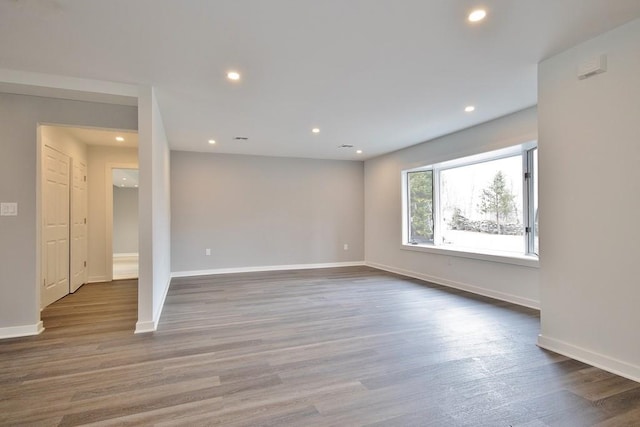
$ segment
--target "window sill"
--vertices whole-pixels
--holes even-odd
[[[451,256],[472,259],[494,262],[516,265],[533,268],[539,268],[539,261],[537,256],[506,254],[497,252],[481,251],[483,252],[461,249],[437,247],[432,245],[421,245],[401,244],[401,250],[404,250],[436,254],[446,256]]]

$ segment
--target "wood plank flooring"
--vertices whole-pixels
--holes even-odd
[[[235,426],[640,426],[640,384],[543,350],[534,345],[540,324],[536,311],[364,267],[243,274],[173,279],[157,333],[133,335],[137,308],[135,280],[89,285],[43,310],[45,330],[41,336],[0,341],[0,425],[59,426],[92,425]]]

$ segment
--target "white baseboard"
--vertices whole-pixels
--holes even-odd
[[[106,277],[108,276],[93,276],[88,278],[87,283],[92,283],[107,282],[110,280]]]
[[[153,317],[153,321],[139,321],[136,323],[135,334],[143,333],[147,333],[156,331],[166,299],[170,285],[171,281],[171,277],[169,277],[163,291],[163,293],[159,307]]]
[[[538,346],[593,366],[640,383],[640,367],[623,361],[582,348],[569,343],[539,334],[537,342]]]
[[[171,276],[170,274],[165,285],[160,303],[156,313],[154,313],[153,323],[154,325],[154,330],[156,330],[160,319],[161,315],[170,286],[171,280]]]
[[[138,274],[132,273],[130,274],[124,274],[120,275],[118,274],[114,274],[113,281],[124,280],[129,280],[138,279]]]
[[[247,267],[227,268],[204,270],[185,271],[173,272],[172,271],[171,278],[209,275],[215,275],[237,273],[259,272],[272,271],[297,270],[343,267],[360,266],[366,265],[364,261],[356,261],[354,262],[343,262],[329,263],[307,264],[281,265]]]
[[[30,336],[37,335],[44,331],[43,323],[44,322],[40,321],[36,324],[32,325],[23,325],[19,326],[7,327],[0,328],[0,339],[1,339]]]
[[[389,266],[372,262],[365,262],[367,266],[413,278],[419,279],[445,286],[496,299],[538,310],[540,310],[540,305],[539,301],[534,300],[518,296],[488,289],[465,283],[454,281],[448,279]]]
[[[156,328],[154,324],[154,321],[137,321],[134,333],[136,334],[153,332],[157,329]]]
[[[114,259],[123,258],[136,258],[136,260],[139,256],[140,255],[136,252],[137,253],[114,253],[113,256]]]

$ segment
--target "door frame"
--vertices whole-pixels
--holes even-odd
[[[70,253],[69,265],[69,287],[70,293],[74,293],[84,285],[88,283],[88,179],[88,158],[85,158],[83,164],[81,161],[72,159],[71,162],[70,187]],[[84,256],[84,271],[82,276],[82,280],[79,286],[75,288],[74,281],[74,263],[77,259],[78,251],[74,252],[71,248],[75,240],[74,235],[76,224],[76,217],[74,213],[77,195],[75,189],[75,168],[79,165],[84,165],[84,172],[82,179],[84,186],[84,215],[79,217],[84,220],[84,247],[81,252]],[[78,246],[74,245],[77,251]]]
[[[36,241],[36,266],[36,306],[40,313],[43,309],[41,296],[43,279],[42,256],[42,236],[43,228],[42,224],[43,220],[42,207],[43,190],[42,181],[43,177],[42,170],[43,164],[42,159],[43,143],[41,133],[41,123],[37,123],[36,128],[36,222],[35,227],[36,233],[35,237]],[[40,333],[43,329],[41,316],[38,316]]]
[[[139,163],[129,163],[107,162],[105,166],[105,181],[106,209],[105,213],[106,223],[105,237],[106,249],[106,263],[107,281],[113,281],[113,169],[132,169],[139,170]]]

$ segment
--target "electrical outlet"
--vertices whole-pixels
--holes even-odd
[[[346,242],[343,246],[343,248],[346,252],[349,248],[349,246]]]
[[[206,248],[205,250],[205,254],[206,256],[210,256],[211,254],[211,250],[210,248]]]

